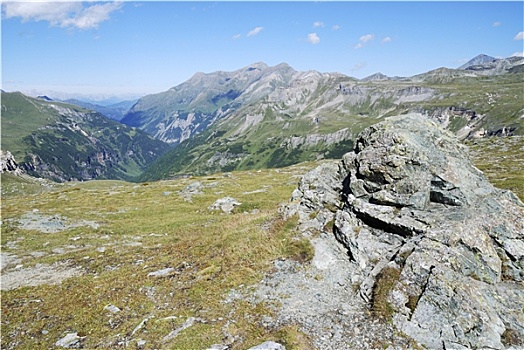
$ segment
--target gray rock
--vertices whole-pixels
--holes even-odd
[[[22,170],[19,166],[14,157],[10,151],[6,151],[0,150],[0,173],[8,172],[13,174],[18,175],[22,174]]]
[[[194,195],[199,195],[203,194],[204,185],[200,182],[196,181],[190,184],[183,189],[179,191],[180,196],[186,200],[187,201],[191,202]]]
[[[392,118],[368,128],[357,137],[354,151],[344,155],[336,173],[333,166],[322,166],[306,175],[294,193],[295,207],[289,207],[300,214],[302,225],[310,219],[306,213],[321,213],[328,207],[334,214],[334,232],[338,241],[344,245],[355,268],[351,278],[359,287],[361,297],[372,307],[380,302],[386,302],[394,325],[402,332],[430,349],[481,348],[501,349],[512,346],[524,346],[524,205],[510,192],[494,188],[470,162],[467,149],[453,136],[419,114],[412,114]],[[385,275],[395,276],[386,284]],[[386,290],[386,295],[377,295],[379,289]]]
[[[282,345],[273,341],[266,341],[266,342],[250,348],[247,350],[285,350],[285,347]]]
[[[72,333],[69,333],[55,343],[55,346],[66,348],[80,348],[81,346],[81,341],[84,337],[80,337],[76,332]]]
[[[240,205],[242,204],[235,199],[231,197],[224,197],[215,201],[212,205],[207,208],[212,211],[215,210],[220,210],[226,214],[230,214],[235,207]]]
[[[170,275],[175,269],[170,267],[168,268],[163,269],[148,273],[148,276],[151,277],[162,277]]]
[[[104,307],[104,310],[107,310],[114,314],[120,312],[121,310],[121,309],[114,305],[110,304]]]

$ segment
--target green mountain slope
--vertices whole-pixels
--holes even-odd
[[[493,135],[524,134],[524,74],[514,65],[509,69],[489,74],[489,66],[479,75],[466,70],[439,69],[410,78],[355,79],[338,74],[290,71],[287,67],[284,73],[278,73],[279,67],[272,67],[272,74],[261,71],[257,80],[226,106],[209,113],[214,117],[207,128],[193,134],[168,153],[154,162],[141,177],[141,181],[173,177],[185,173],[202,174],[223,171],[285,166],[308,160],[337,157],[351,149],[354,136],[363,129],[389,116],[415,111],[420,112],[439,122],[462,138]],[[209,95],[213,83],[211,78],[202,88]],[[148,125],[153,125],[156,119],[149,114]],[[244,70],[229,73],[233,76],[241,76]],[[184,95],[186,90],[179,86],[180,96]],[[140,112],[147,116],[147,108]],[[260,86],[266,87],[261,94]],[[181,121],[174,118],[173,124]]]
[[[168,145],[159,140],[154,139],[144,132],[109,119],[96,112],[72,105],[28,97],[18,92],[12,93],[2,92],[2,118],[1,123],[2,149],[10,151],[23,169],[30,175],[52,179],[56,181],[99,179],[130,179],[139,175],[149,163],[169,149]]]

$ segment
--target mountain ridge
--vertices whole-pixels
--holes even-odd
[[[2,92],[2,150],[12,152],[21,169],[30,175],[50,179],[60,182],[74,180],[107,179],[118,179],[131,180],[142,172],[148,164],[170,147],[161,141],[154,139],[146,133],[114,121],[97,112],[63,102],[32,98],[19,92],[10,93]]]
[[[474,65],[465,70],[441,68],[406,78],[391,78],[378,74],[360,80],[338,73],[323,73],[316,71],[297,71],[285,63],[271,67],[261,62],[230,72],[197,73],[191,79],[162,93],[149,95],[139,100],[121,122],[143,129],[155,137],[176,146],[163,160],[155,161],[155,168],[166,176],[177,173],[203,173],[227,170],[283,166],[302,161],[328,157],[341,152],[341,147],[351,147],[353,137],[364,128],[388,116],[412,111],[425,113],[431,118],[437,119],[462,138],[493,133],[503,130],[520,133],[524,131],[521,118],[522,109],[513,96],[522,96],[518,73],[512,71],[524,64],[524,58],[499,59],[492,65]],[[142,180],[158,179],[147,170]],[[499,84],[506,86],[501,93],[494,89]],[[162,170],[158,162],[172,170]],[[499,103],[508,110],[497,108]]]

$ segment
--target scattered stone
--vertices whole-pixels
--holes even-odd
[[[176,269],[170,267],[168,268],[167,268],[152,272],[148,273],[148,276],[153,277],[160,277],[167,276]]]
[[[179,195],[187,201],[191,202],[194,195],[199,195],[203,194],[204,185],[200,182],[196,181],[197,182],[193,182],[187,186],[183,189],[179,191]]]
[[[220,210],[227,214],[230,214],[235,207],[240,205],[242,204],[235,199],[231,197],[224,197],[217,200],[210,206],[207,208],[211,211],[216,210]]]
[[[266,341],[266,342],[250,348],[247,350],[285,350],[285,346],[283,346],[283,345],[273,341]]]
[[[172,331],[162,339],[164,340],[162,341],[166,342],[171,340],[178,336],[179,333],[188,328],[194,325],[195,322],[203,322],[203,320],[199,318],[191,317],[189,317],[181,326]]]
[[[110,304],[106,306],[105,305],[104,309],[110,311],[110,312],[115,314],[116,313],[120,312],[122,310],[117,307],[113,305]]]
[[[141,321],[133,330],[131,334],[132,335],[133,335],[145,326],[145,324],[153,317],[147,317]]]
[[[85,338],[86,337],[81,337],[75,332],[73,333],[69,333],[55,343],[55,346],[63,347],[64,348],[81,348],[81,340]]]
[[[231,348],[227,345],[221,344],[214,344],[205,350],[227,350]]]

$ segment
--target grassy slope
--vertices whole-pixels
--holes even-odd
[[[142,173],[144,166],[148,164],[157,156],[165,152],[170,146],[152,138],[144,132],[131,128],[109,119],[98,113],[67,104],[54,102],[50,103],[45,101],[25,96],[20,93],[2,93],[2,149],[11,151],[18,163],[30,162],[29,153],[38,155],[44,163],[50,164],[60,176],[67,178],[83,178],[83,169],[91,173],[99,172],[99,177],[104,178],[130,179]],[[112,166],[92,162],[93,156],[104,152],[112,154]],[[63,115],[50,105],[59,106],[70,111],[70,115]],[[91,169],[84,169],[81,163],[90,163]],[[77,125],[82,131],[72,129],[73,124]],[[31,175],[40,176],[48,176],[37,172]]]
[[[293,329],[274,330],[279,334],[270,334],[258,324],[262,316],[271,312],[262,304],[255,306],[239,300],[226,304],[222,302],[231,288],[254,284],[272,267],[271,261],[283,257],[302,259],[312,256],[309,243],[295,240],[294,221],[285,222],[278,218],[277,205],[288,198],[297,181],[296,175],[306,172],[311,165],[280,170],[270,170],[138,184],[114,181],[99,181],[63,184],[45,194],[24,194],[20,191],[4,195],[2,206],[2,251],[15,254],[22,258],[24,267],[59,261],[82,267],[86,275],[71,278],[58,285],[45,285],[2,292],[2,349],[22,349],[49,348],[69,331],[86,336],[84,347],[91,348],[103,345],[113,347],[120,341],[130,341],[132,347],[139,338],[147,341],[147,348],[170,348],[185,349],[202,348],[222,341],[224,326],[233,335],[242,337],[243,343],[235,348],[252,346],[266,339],[285,338]],[[61,215],[73,220],[93,220],[101,225],[99,229],[86,227],[74,228],[58,233],[44,233],[19,229],[12,220],[36,209],[43,215]],[[210,211],[206,208],[223,196],[232,196],[243,204],[230,215]],[[203,318],[207,323],[197,323],[166,344],[161,339],[192,316]],[[191,203],[179,196],[178,191],[198,179],[205,187],[202,194],[194,196]],[[148,277],[148,273],[163,269],[171,266],[177,270],[165,278]],[[131,336],[133,330],[144,318],[151,318],[144,329]],[[123,311],[113,314],[103,308],[110,303]],[[35,258],[29,254],[36,251],[44,253],[43,257]],[[17,248],[10,248],[6,242],[17,242]],[[53,253],[58,248],[66,249],[64,254]]]
[[[268,167],[280,167],[321,158],[337,157],[351,149],[351,144],[346,142],[329,146],[319,144],[312,147],[303,146],[293,150],[281,148],[281,144],[289,137],[331,133],[344,128],[349,128],[353,136],[370,125],[374,124],[384,117],[405,113],[411,110],[432,111],[454,107],[474,110],[476,113],[486,115],[481,126],[489,130],[497,130],[505,126],[517,127],[516,134],[524,134],[524,119],[519,117],[524,113],[522,102],[524,98],[523,81],[524,75],[520,73],[488,77],[457,77],[444,82],[427,81],[423,82],[400,82],[396,81],[374,82],[358,82],[356,86],[374,91],[378,97],[381,91],[393,91],[416,86],[433,88],[437,92],[436,97],[428,101],[395,104],[395,99],[389,95],[378,99],[368,98],[354,104],[348,103],[342,106],[326,107],[325,103],[338,93],[336,89],[343,80],[337,80],[306,94],[310,104],[298,113],[293,106],[287,106],[282,102],[263,101],[242,108],[235,114],[213,126],[205,132],[181,144],[179,149],[175,149],[158,159],[152,167],[146,170],[140,180],[147,181],[170,177],[185,173],[200,174],[221,171],[256,169]],[[208,161],[216,152],[240,154],[242,159],[221,167],[217,165],[208,165]],[[259,123],[248,128],[238,135],[235,130],[242,126],[246,115],[263,115],[264,119]],[[466,120],[457,116],[451,122],[450,128],[455,131],[466,125]],[[316,124],[311,121],[314,113],[318,113],[320,123]]]
[[[514,137],[496,137],[471,140],[467,142],[473,159],[475,164],[495,186],[502,188],[512,190],[524,203],[524,136],[516,136]]]

